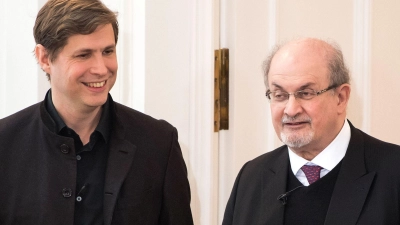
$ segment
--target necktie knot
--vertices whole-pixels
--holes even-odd
[[[322,168],[323,167],[317,166],[313,166],[305,165],[301,167],[301,170],[304,172],[309,183],[310,185],[319,179],[320,179],[320,172]]]

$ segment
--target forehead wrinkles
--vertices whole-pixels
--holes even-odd
[[[277,87],[275,88],[288,89],[295,89],[295,90],[307,87],[313,86],[317,84],[318,84],[318,76],[316,75],[311,74],[301,75],[278,74],[271,74],[270,80],[271,84],[270,88]]]

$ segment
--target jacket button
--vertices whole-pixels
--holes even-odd
[[[60,147],[61,152],[65,154],[68,154],[70,150],[69,146],[65,144],[62,144]]]
[[[68,198],[72,196],[72,189],[68,188],[64,188],[62,191],[62,193],[65,198]]]

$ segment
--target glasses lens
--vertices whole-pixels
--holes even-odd
[[[282,102],[288,99],[289,95],[288,93],[280,91],[275,91],[277,92],[272,92],[271,95],[271,99],[275,102]]]
[[[296,97],[302,99],[308,100],[312,98],[316,95],[316,92],[314,90],[310,89],[306,89],[296,92]]]

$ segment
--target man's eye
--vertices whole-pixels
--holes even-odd
[[[301,95],[306,96],[307,96],[311,94],[310,92],[306,91],[302,91],[298,93]]]
[[[111,50],[105,50],[103,53],[106,55],[110,55],[115,51]]]
[[[79,55],[75,56],[78,58],[88,58],[89,54],[81,54]]]
[[[288,94],[286,94],[282,92],[275,92],[273,95],[273,97],[277,100],[285,100],[287,95]]]
[[[300,98],[304,98],[311,97],[315,94],[312,90],[304,90],[297,92],[297,96]]]

